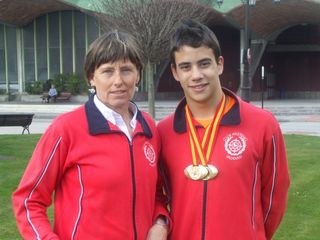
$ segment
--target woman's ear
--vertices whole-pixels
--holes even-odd
[[[137,78],[135,84],[136,86],[139,85],[140,81],[141,74],[141,70],[140,70],[137,75]]]
[[[93,78],[89,79],[90,86],[93,87],[95,86]]]

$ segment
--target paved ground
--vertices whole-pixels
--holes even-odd
[[[273,112],[280,124],[283,133],[290,134],[296,134],[320,136],[320,100],[281,100],[276,101],[266,101],[264,104],[264,108],[272,112]],[[53,119],[57,115],[71,110],[79,106],[82,103],[60,104],[45,104],[23,103],[25,104],[17,103],[0,103],[0,113],[27,113],[34,112],[35,116],[31,125],[30,126],[30,133],[43,133]],[[161,102],[156,102],[156,120],[158,121],[171,112],[174,111],[177,101],[163,101]],[[21,134],[22,130],[22,127],[0,127],[0,134]],[[147,110],[147,102],[138,102],[139,109]],[[252,102],[252,104],[260,107],[262,103],[256,102]]]

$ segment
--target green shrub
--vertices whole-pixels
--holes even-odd
[[[40,94],[44,92],[48,92],[53,83],[55,87],[59,93],[62,92],[69,92],[73,95],[85,93],[87,92],[87,84],[85,78],[77,74],[73,73],[74,74],[57,74],[54,79],[49,79],[45,81],[30,82],[26,83],[25,90],[28,94]]]
[[[43,93],[43,82],[41,81],[37,81],[35,82],[27,82],[25,87],[25,91],[29,94],[39,94]]]
[[[0,95],[4,95],[7,94],[6,89],[0,89]]]
[[[57,74],[53,80],[49,80],[47,81],[51,81],[49,85],[54,84],[58,92],[62,92],[65,91],[69,92],[73,95],[79,94],[83,93],[87,91],[87,85],[85,79],[79,75],[74,73],[70,74]]]
[[[67,84],[68,74],[57,74],[53,80],[52,79],[52,84],[54,84],[56,89],[57,89],[58,93],[59,92],[67,91]]]
[[[71,93],[72,95],[79,94],[80,94],[87,91],[87,86],[86,82],[83,77],[78,76],[80,75],[74,74],[70,74],[67,79],[66,87],[67,91]]]

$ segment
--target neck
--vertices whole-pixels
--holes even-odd
[[[190,101],[189,102],[187,98],[187,103],[192,113],[194,119],[210,119],[214,116],[217,109],[217,107],[219,103],[222,98],[223,94],[222,90],[221,90],[210,99],[206,102],[202,102]]]
[[[132,112],[129,108],[129,106],[125,107],[127,108],[115,109],[113,110],[118,113],[119,113],[127,125],[130,122],[133,116]]]

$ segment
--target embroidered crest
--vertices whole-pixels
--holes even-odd
[[[156,162],[156,157],[155,152],[153,146],[149,142],[145,142],[144,146],[143,147],[144,153],[146,158],[149,162],[149,165],[153,167],[155,166]]]
[[[224,146],[227,153],[228,153],[227,158],[229,158],[231,160],[238,160],[242,158],[242,154],[245,150],[247,145],[247,141],[246,137],[242,134],[237,132],[235,133],[230,134],[224,139],[225,143]]]

